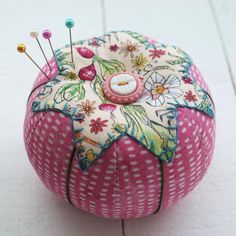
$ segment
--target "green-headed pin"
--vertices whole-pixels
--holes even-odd
[[[74,24],[74,20],[72,19],[68,19],[65,21],[65,25],[69,30],[70,43],[71,55],[71,60],[73,65],[74,65],[73,54],[72,42],[72,38],[71,29],[73,28]]]

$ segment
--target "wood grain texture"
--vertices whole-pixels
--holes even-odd
[[[222,44],[222,48],[224,52],[227,65],[232,85],[236,96],[236,66],[235,68],[236,60],[236,26],[236,19],[235,15],[236,11],[236,2],[232,0],[225,1],[219,0],[209,0],[210,5],[214,18],[220,39]]]
[[[32,235],[36,236],[47,235],[56,235],[60,236],[69,235],[128,236],[206,236],[234,236],[236,231],[236,206],[235,202],[236,192],[236,159],[234,158],[236,151],[235,135],[236,131],[236,99],[232,81],[235,77],[236,51],[235,41],[236,21],[236,5],[234,0],[214,0],[210,1],[204,0],[180,0],[176,1],[166,0],[121,0],[117,1],[105,0],[68,0],[66,4],[55,0],[49,1],[43,0],[38,2],[27,0],[17,1],[9,0],[1,3],[0,13],[1,17],[0,26],[2,30],[0,49],[1,104],[0,141],[1,145],[0,154],[0,235]],[[105,31],[127,29],[139,32],[163,42],[174,44],[184,49],[190,54],[208,82],[212,91],[217,111],[217,136],[215,153],[211,168],[199,186],[189,195],[176,205],[160,214],[138,219],[124,221],[122,233],[122,222],[118,220],[109,220],[90,215],[72,207],[57,198],[42,185],[28,161],[23,142],[22,131],[26,99],[38,70],[23,55],[19,55],[15,50],[16,44],[23,41],[27,44],[29,52],[42,65],[44,60],[36,44],[29,36],[29,31],[36,28],[40,31],[49,27],[53,32],[52,40],[55,48],[63,46],[68,38],[68,33],[64,27],[64,20],[68,17],[72,17],[77,21],[73,33],[74,40],[101,34]],[[48,56],[50,52],[47,43],[42,42]]]

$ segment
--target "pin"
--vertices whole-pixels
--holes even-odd
[[[51,38],[52,34],[50,30],[44,30],[42,34],[42,35],[44,39],[48,40],[51,50],[57,65],[58,70],[59,68],[58,63],[55,52],[54,52],[50,38]]]
[[[72,39],[71,28],[73,28],[74,24],[74,20],[72,19],[68,19],[65,21],[65,25],[69,30],[70,43],[71,53],[71,60],[74,66],[73,54],[72,43]]]
[[[31,31],[30,34],[31,37],[36,39],[37,42],[43,55],[48,66],[51,71],[52,71],[52,69],[47,59],[43,49],[40,42],[38,38],[39,33],[36,31]]]
[[[46,77],[50,80],[50,79],[47,75],[38,65],[31,57],[26,51],[26,47],[25,44],[18,44],[17,46],[17,50],[19,53],[23,53],[27,55],[27,56],[37,67]]]

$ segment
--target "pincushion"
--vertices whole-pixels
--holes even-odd
[[[51,72],[46,65],[43,69],[50,79],[41,73],[36,80],[28,100],[24,129],[25,144],[30,161],[44,184],[57,195],[63,198],[74,206],[97,215],[112,218],[125,218],[145,216],[159,211],[170,206],[183,197],[197,185],[204,175],[213,155],[215,132],[214,105],[207,85],[190,58],[185,52],[176,47],[158,43],[137,33],[120,31],[122,32],[112,32],[103,36],[87,40],[83,40],[73,43],[74,64],[70,61],[71,55],[69,46],[60,49],[55,52],[59,68],[54,60],[50,60]]]

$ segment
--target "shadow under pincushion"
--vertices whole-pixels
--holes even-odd
[[[186,104],[182,108],[178,103],[176,115],[178,123],[178,136],[176,135],[176,146],[172,149],[173,153],[170,159],[157,157],[157,149],[153,149],[149,142],[140,142],[140,135],[129,129],[106,147],[106,142],[102,143],[103,152],[94,161],[92,165],[88,165],[87,172],[82,171],[79,165],[78,144],[74,130],[75,124],[72,127],[73,115],[62,111],[60,105],[55,111],[55,105],[49,103],[50,99],[46,103],[37,105],[38,110],[31,111],[32,103],[39,100],[40,93],[42,97],[42,87],[38,87],[31,96],[28,105],[25,123],[25,137],[27,151],[31,162],[44,183],[54,192],[77,207],[101,216],[115,218],[127,218],[147,215],[169,206],[186,195],[202,178],[211,160],[214,143],[214,120],[209,105],[204,107],[201,103],[195,104]],[[96,100],[96,110],[92,110],[90,116],[84,110],[83,119],[75,120],[77,125],[82,125],[76,128],[88,127],[87,134],[91,129],[91,119],[97,121],[97,117],[102,111],[98,109],[99,105],[110,102],[100,94]],[[72,101],[77,106],[87,102],[94,102],[90,99],[96,94],[97,85],[90,89],[99,74],[104,76],[101,64],[98,63],[97,73],[93,81],[84,81],[83,85],[86,95],[78,101]],[[183,72],[183,83],[191,82],[193,78],[209,95],[209,92],[194,64],[189,64],[187,77]],[[107,120],[106,124],[111,120],[117,123],[123,120],[122,113],[110,112],[102,120]],[[118,67],[115,60],[110,58],[114,67],[110,72],[113,73],[122,70],[122,66]],[[92,58],[92,62],[80,63],[77,71],[96,63]],[[138,50],[134,56],[130,55],[131,61],[145,52]],[[146,76],[136,71],[146,82],[155,71]],[[93,140],[99,130],[94,129],[88,140]],[[64,79],[64,86],[71,82],[78,84],[77,80]],[[199,98],[195,95],[184,91],[189,99]],[[160,70],[161,75],[168,80],[169,73]],[[126,70],[136,73],[130,64]],[[85,44],[78,47],[88,47],[91,51],[93,46]],[[153,120],[153,114],[149,115],[147,120]],[[78,110],[81,115],[84,106],[82,106]],[[109,64],[107,59],[99,63]],[[148,53],[154,49],[145,49]],[[162,85],[161,78],[158,85]],[[69,71],[71,76],[74,71]],[[98,136],[101,140],[105,137]],[[180,75],[176,78],[180,81]],[[117,108],[123,108],[116,104]],[[126,124],[130,125],[130,119]],[[118,129],[123,127],[119,124]],[[102,129],[108,127],[103,125]],[[157,144],[160,150],[161,145]],[[110,47],[115,45],[111,43]],[[168,97],[164,98],[169,101]],[[156,119],[158,118],[155,112]]]

